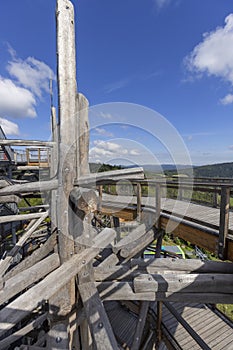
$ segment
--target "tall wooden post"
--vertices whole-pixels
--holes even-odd
[[[57,224],[59,236],[59,255],[62,264],[74,254],[74,240],[72,234],[69,229],[69,219],[70,205],[69,196],[73,186],[74,180],[77,176],[77,170],[79,167],[77,156],[79,149],[79,145],[76,141],[79,131],[75,130],[78,128],[77,117],[77,95],[76,72],[75,30],[74,17],[74,9],[70,0],[57,0],[57,8],[56,12],[57,24],[57,65],[58,97],[59,111],[58,115],[59,132],[58,137],[59,145],[58,188],[57,193],[58,199],[56,202],[57,208],[55,221]],[[75,278],[49,300],[50,304],[50,308],[51,330],[49,334],[48,341],[49,348],[54,349],[59,348],[58,339],[64,342],[63,349],[68,349],[68,341],[64,337],[65,333],[68,337],[69,329],[68,318],[66,317],[72,309],[75,304]]]

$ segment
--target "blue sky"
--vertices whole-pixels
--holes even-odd
[[[140,129],[144,118],[150,118],[152,133],[156,135],[156,112],[153,120],[148,109],[156,111],[163,116],[165,139],[166,128],[174,127],[182,138],[194,164],[206,164],[233,161],[233,6],[229,0],[128,0],[111,1],[107,0],[74,0],[76,15],[77,69],[78,90],[87,96],[91,106],[102,105],[94,109],[100,115],[104,116],[92,132],[91,159],[95,161],[116,160],[132,155],[132,162],[147,163],[155,156],[159,163],[170,162],[176,151],[166,144],[163,139],[159,141]],[[9,137],[31,139],[48,139],[50,135],[49,121],[50,113],[49,79],[55,77],[56,67],[55,23],[56,0],[9,0],[0,4],[0,123]],[[144,106],[146,111],[135,121],[130,111],[129,119],[119,120],[113,111],[115,102],[122,102]],[[174,136],[174,148],[178,141],[178,135]],[[109,109],[101,106],[106,103],[111,103]],[[186,163],[186,159],[179,158],[180,162]],[[143,149],[147,149],[147,154],[152,154],[147,157]]]

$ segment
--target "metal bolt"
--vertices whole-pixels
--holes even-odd
[[[60,343],[62,340],[62,338],[58,336],[57,338],[56,336],[56,343]]]
[[[103,328],[103,323],[101,322],[99,323],[98,324],[98,328],[101,328],[99,329]]]
[[[223,245],[223,243],[221,242],[219,242],[219,246],[222,247]]]
[[[84,260],[83,259],[82,264],[86,264],[86,260]]]
[[[152,281],[152,278],[150,277],[149,276],[148,281]]]

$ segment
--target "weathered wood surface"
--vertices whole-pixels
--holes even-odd
[[[16,275],[5,281],[4,287],[0,292],[0,304],[2,304],[18,294],[34,283],[38,281],[56,269],[60,266],[60,262],[58,254],[53,254],[48,257],[37,263],[31,267],[21,272]]]
[[[6,272],[10,265],[13,259],[13,258],[19,251],[25,243],[30,237],[40,224],[47,218],[48,214],[48,212],[44,212],[37,221],[32,220],[30,224],[29,223],[28,228],[23,235],[19,240],[16,245],[12,248],[10,252],[8,252],[6,257],[2,260],[0,262],[0,274],[1,276]]]
[[[142,236],[130,244],[129,244],[121,249],[120,254],[123,258],[127,259],[127,261],[133,257],[137,255],[141,252],[150,244],[155,240],[156,236],[156,231],[152,230],[151,230],[147,232]]]
[[[147,301],[143,301],[142,303],[141,301],[140,308],[138,318],[137,326],[134,333],[134,338],[131,350],[139,350],[141,345],[142,338],[143,332],[145,326],[147,315],[149,308],[150,303]]]
[[[135,293],[133,289],[133,284],[129,282],[95,282],[101,298],[101,300],[107,301],[112,300],[135,300],[150,301],[154,301],[155,299],[155,293],[151,292]]]
[[[159,259],[150,259],[147,261],[143,259],[139,258],[140,259],[132,259],[130,263],[131,267],[135,266],[146,267],[148,271],[151,268],[162,270],[173,271],[186,271],[189,273],[197,272],[195,273],[214,273],[229,274],[233,274],[233,263],[228,262],[206,261],[202,261],[198,259],[177,259],[173,258]]]
[[[221,190],[221,196],[220,215],[219,230],[218,255],[220,259],[226,259],[226,248],[227,238],[229,227],[229,217],[230,197],[230,188],[226,188],[224,186]]]
[[[1,326],[0,333],[1,337],[8,330],[15,326],[14,325],[25,317],[37,307],[42,300],[48,300],[64,286],[75,276],[80,272],[83,267],[91,261],[98,254],[101,249],[97,247],[99,246],[103,247],[108,244],[115,238],[115,231],[108,229],[108,231],[103,230],[94,241],[94,246],[85,250],[77,255],[72,256],[71,259],[64,263],[57,269],[44,278],[41,282],[31,288],[0,311],[0,322]]]
[[[14,215],[0,216],[0,224],[6,223],[19,221],[23,221],[35,219],[38,219],[42,217],[44,213],[43,212],[39,212],[37,213],[24,214]]]
[[[30,256],[26,258],[8,272],[4,277],[5,281],[12,277],[16,275],[20,272],[30,268],[32,266],[44,258],[50,253],[51,253],[57,243],[57,240],[56,233],[53,233],[43,245],[38,249],[33,252]]]
[[[55,189],[57,189],[58,185],[58,181],[56,180],[47,180],[49,181],[32,182],[28,183],[11,185],[0,189],[0,196],[12,195],[17,194],[21,194],[31,192],[44,192],[49,191]]]
[[[21,146],[29,146],[46,147],[53,147],[54,145],[54,143],[49,141],[44,141],[32,140],[28,140],[10,139],[0,139],[0,145],[4,145],[5,146],[9,145],[10,146],[14,145]]]
[[[171,274],[158,274],[154,275],[148,274],[142,274],[134,278],[134,288],[135,292],[139,293],[148,292],[172,292],[176,293],[180,292],[189,293],[211,293],[228,294],[232,293],[232,299],[233,297],[232,289],[233,281],[233,274],[177,274],[179,275]]]
[[[232,327],[229,325],[206,305],[198,303],[193,303],[189,304],[179,302],[181,303],[169,303],[190,326],[195,333],[213,350],[230,350],[232,346],[233,336]],[[179,323],[173,314],[163,305],[163,313],[162,321],[170,335],[174,337],[176,341],[183,350],[198,349],[202,349],[195,341],[185,329],[183,325]]]
[[[83,303],[85,309],[86,315],[94,343],[97,349],[101,349],[106,350],[114,349],[114,350],[118,348],[118,346],[107,315],[102,302],[100,299],[98,291],[93,282],[85,283],[78,286],[79,290]]]
[[[146,225],[144,224],[142,224],[139,226],[118,242],[112,247],[113,252],[116,254],[123,248],[127,247],[128,245],[129,244],[140,238],[144,236],[147,230],[146,229]]]

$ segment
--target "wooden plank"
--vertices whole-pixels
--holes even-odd
[[[127,261],[144,250],[148,245],[154,241],[158,232],[152,229],[153,230],[151,230],[147,232],[139,238],[135,240],[131,243],[129,243],[121,249],[120,254]]]
[[[58,185],[58,181],[56,180],[50,180],[46,181],[41,181],[28,183],[11,185],[0,189],[0,196],[3,196],[15,194],[20,194],[31,192],[44,192],[52,190],[57,189]]]
[[[57,269],[44,278],[43,280],[20,296],[0,311],[0,322],[1,326],[0,331],[0,337],[17,323],[25,317],[38,306],[39,303],[43,300],[48,300],[80,272],[83,267],[87,264],[98,254],[102,247],[109,244],[115,238],[115,231],[108,229],[108,231],[103,230],[93,242],[93,247],[85,250],[77,255],[72,256],[70,260],[64,263]]]
[[[20,272],[25,270],[29,268],[47,256],[54,248],[57,242],[56,232],[49,237],[49,238],[39,249],[35,250],[32,254],[17,265],[7,273],[4,277],[5,281],[12,277],[16,275]]]
[[[85,309],[86,315],[94,343],[97,349],[109,350],[110,349],[117,349],[118,347],[116,340],[102,302],[100,299],[98,292],[93,282],[88,282],[90,283],[85,283],[78,286],[79,290],[83,303]]]
[[[0,224],[12,222],[21,221],[31,220],[34,219],[38,219],[44,216],[44,212],[38,212],[40,213],[36,213],[24,214],[14,215],[0,216]],[[48,212],[47,215],[48,217]]]
[[[29,268],[19,273],[6,281],[2,290],[0,290],[0,304],[2,304],[9,300],[21,292],[34,283],[38,281],[56,269],[60,266],[60,262],[58,254],[52,254],[46,258]]]
[[[150,303],[147,301],[142,301],[140,305],[140,309],[139,312],[137,325],[134,334],[134,338],[131,350],[139,350],[141,345],[143,332],[145,325],[147,317],[147,315]]]
[[[0,145],[8,146],[6,145],[13,146],[11,145],[18,146],[28,146],[45,147],[53,147],[54,145],[54,143],[50,141],[44,141],[32,140],[28,140],[10,139],[0,139]]]
[[[148,292],[172,292],[177,293],[181,292],[190,293],[217,293],[228,294],[232,293],[233,274],[181,274],[177,275],[171,274],[160,274],[152,275],[146,274],[142,274],[134,278],[134,288],[135,292],[139,293]]]
[[[112,247],[113,252],[116,254],[122,249],[126,247],[131,243],[144,236],[147,230],[145,224],[141,224],[135,229],[131,231],[128,235],[123,238]]]
[[[199,336],[192,328],[183,318],[175,309],[170,303],[165,302],[164,304],[175,317],[182,325],[187,331],[203,350],[211,350],[209,347]]]

